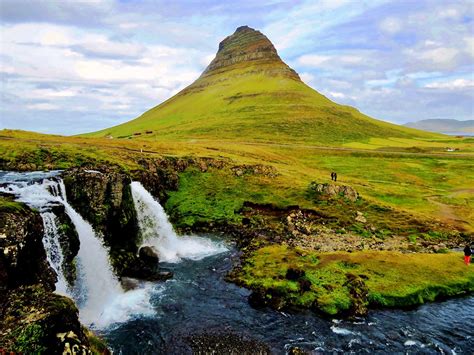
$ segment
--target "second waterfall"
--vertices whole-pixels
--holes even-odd
[[[177,236],[163,208],[157,200],[138,182],[131,182],[131,188],[141,233],[143,245],[153,246],[158,252],[160,261],[165,262],[178,262],[182,259],[200,260],[206,257],[226,251],[228,249],[221,243],[215,242],[207,238],[192,236]]]

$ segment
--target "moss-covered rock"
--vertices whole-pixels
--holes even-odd
[[[9,351],[20,353],[62,353],[68,349],[82,349],[86,354],[91,353],[89,339],[78,319],[78,310],[71,299],[52,293],[41,285],[32,285],[30,286],[22,286],[8,292],[0,305],[0,312],[2,320],[0,327],[0,348]]]

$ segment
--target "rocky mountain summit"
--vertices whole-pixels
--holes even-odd
[[[203,73],[202,77],[208,76],[235,68],[238,64],[257,66],[275,66],[273,73],[278,73],[300,81],[298,74],[281,60],[273,44],[265,35],[258,31],[247,26],[242,26],[237,28],[235,32],[220,42],[218,51],[215,57]]]

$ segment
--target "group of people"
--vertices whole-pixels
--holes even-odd
[[[337,173],[335,172],[331,172],[331,180],[336,181],[337,181]]]

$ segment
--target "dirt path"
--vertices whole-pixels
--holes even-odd
[[[455,209],[451,206],[447,204],[441,202],[436,199],[442,195],[433,195],[426,197],[429,202],[439,207],[438,215],[441,220],[463,230],[473,230],[473,226],[472,226],[456,213]],[[461,190],[459,190],[447,196],[451,197],[455,195],[455,194],[459,194]],[[462,191],[467,192],[467,191],[472,192],[472,189],[462,190]]]

